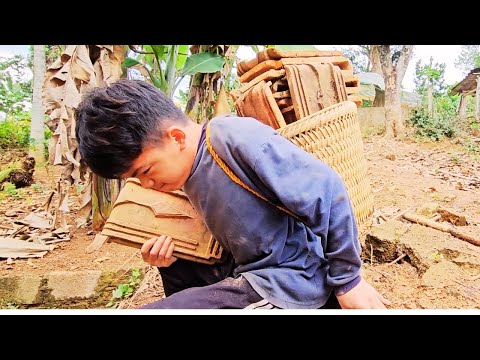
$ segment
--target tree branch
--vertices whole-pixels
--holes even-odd
[[[390,45],[373,45],[379,47],[379,55],[383,73],[385,74],[388,70],[389,65],[390,67],[391,62],[390,49]]]
[[[397,81],[400,85],[401,84],[407,68],[409,62],[413,52],[414,45],[403,45],[402,49],[400,51],[400,56],[397,65]]]

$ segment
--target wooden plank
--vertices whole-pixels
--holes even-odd
[[[439,223],[428,218],[417,214],[411,213],[406,213],[402,216],[406,219],[410,221],[442,231],[450,234],[458,238],[466,241],[476,246],[480,246],[480,238],[477,238],[471,235],[461,231],[453,225]]]

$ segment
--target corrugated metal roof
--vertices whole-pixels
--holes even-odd
[[[381,90],[385,90],[385,85],[383,76],[377,73],[371,72],[363,72],[355,74],[359,77],[360,83],[368,85],[374,85],[378,86]]]
[[[480,75],[480,68],[476,68],[472,70],[471,70],[469,74],[450,91],[450,95],[457,94],[468,92],[475,90],[477,86],[477,76]]]

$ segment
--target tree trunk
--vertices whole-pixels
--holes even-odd
[[[124,185],[124,181],[116,179],[105,179],[92,173],[92,226],[95,231],[101,231],[113,208],[114,203],[117,198],[120,191]]]
[[[113,208],[113,206],[119,194],[125,183],[123,180],[115,179],[107,179],[96,175],[92,173],[92,180],[91,184],[92,188],[92,228],[96,231],[101,231]],[[125,71],[121,77],[129,78],[128,71]],[[128,46],[124,46],[124,57],[128,52]]]
[[[45,45],[34,45],[33,66],[33,94],[30,137],[33,142],[30,152],[30,156],[33,156],[37,165],[41,165],[45,162],[44,149],[44,143],[45,139],[44,134],[44,110],[42,100],[42,88],[44,77],[46,72]]]
[[[377,73],[383,76],[382,65],[381,67],[380,56],[379,45],[372,45],[371,48],[370,53],[369,60],[371,64],[371,72]]]
[[[396,72],[392,71],[387,75],[385,77],[385,116],[386,120],[385,129],[385,138],[393,138],[403,134],[404,130],[403,123],[401,117],[400,87],[397,85],[396,76]]]
[[[433,118],[433,85],[431,81],[432,80],[429,80],[428,87],[428,113],[431,118]]]
[[[379,45],[380,60],[385,83],[385,114],[386,118],[385,131],[385,137],[388,138],[398,137],[404,135],[405,129],[403,123],[401,108],[401,101],[400,97],[401,93],[401,84],[413,50],[414,45],[403,45],[399,56],[396,56],[397,61],[393,62],[390,45]]]

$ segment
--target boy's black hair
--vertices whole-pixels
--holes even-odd
[[[145,145],[151,142],[161,141],[163,136],[162,131],[167,125],[176,122],[185,124],[190,121],[172,100],[152,85],[142,80],[131,80],[121,79],[106,87],[96,88],[87,93],[78,106],[75,112],[76,122],[76,135],[79,151],[83,161],[90,167],[93,172],[105,178],[119,178],[131,167],[133,162],[141,153]]]

